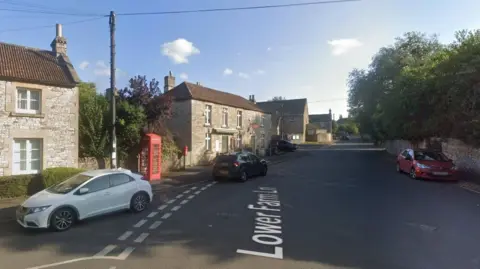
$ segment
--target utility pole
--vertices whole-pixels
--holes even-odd
[[[110,28],[110,86],[110,92],[111,96],[110,100],[112,121],[111,138],[112,143],[111,162],[111,169],[117,168],[117,155],[116,134],[116,127],[115,129],[116,121],[116,99],[115,101],[116,93],[116,80],[115,76],[116,71],[115,60],[115,26],[116,24],[115,19],[115,15],[114,11],[110,11],[110,16],[109,22]]]

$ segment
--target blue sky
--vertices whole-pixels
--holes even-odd
[[[198,82],[209,87],[241,95],[245,97],[253,93],[259,102],[275,96],[283,96],[287,98],[308,98],[310,113],[327,113],[330,107],[335,114],[346,115],[347,79],[349,71],[356,67],[362,68],[367,66],[373,54],[381,47],[392,43],[394,38],[407,31],[418,31],[439,34],[442,41],[449,42],[453,39],[453,33],[458,30],[480,28],[480,1],[476,0],[364,0],[359,2],[280,9],[154,16],[118,16],[117,21],[117,65],[119,69],[118,87],[124,87],[130,77],[138,74],[163,81],[163,77],[171,70],[179,83],[186,77],[189,82]],[[62,32],[68,41],[68,53],[82,80],[96,82],[101,90],[108,87],[109,43],[108,19],[103,19],[79,24],[65,25]],[[40,1],[24,0],[15,3],[32,3],[72,12],[97,13],[108,14],[111,9],[118,13],[178,10],[206,8],[294,3],[303,2],[292,0],[187,0],[165,1],[142,0],[137,2],[124,0],[44,0]],[[48,49],[55,33],[54,23],[66,23],[86,18],[58,15],[45,15],[0,11],[0,41]],[[1,32],[10,29],[49,25],[53,27],[26,31]],[[0,8],[26,8],[22,6],[6,4],[14,1],[0,1]]]

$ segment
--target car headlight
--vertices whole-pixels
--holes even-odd
[[[27,214],[39,213],[40,212],[44,211],[50,207],[50,205],[45,206],[35,207],[28,208],[28,210]]]
[[[428,169],[431,167],[423,164],[418,163],[417,166],[422,169]]]

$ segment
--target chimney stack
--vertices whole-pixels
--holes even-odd
[[[164,77],[164,93],[168,93],[167,92],[175,87],[175,77],[173,76],[171,71],[169,71],[169,75]]]
[[[52,51],[56,53],[57,57],[61,55],[66,55],[67,53],[67,41],[65,37],[63,37],[62,26],[61,24],[56,24],[56,36],[52,42],[51,41],[51,45]]]
[[[254,95],[249,95],[249,101],[254,103],[255,104],[256,103]]]

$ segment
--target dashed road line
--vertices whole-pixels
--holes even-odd
[[[174,203],[176,200],[177,199],[173,199],[171,200],[170,200],[166,203],[170,204]]]
[[[93,256],[95,257],[104,256],[111,252],[112,251],[118,246],[115,245],[107,245],[105,248]]]
[[[196,191],[195,194],[197,195],[201,193],[201,191]]]
[[[146,217],[151,218],[152,218],[156,216],[159,212],[155,211],[152,212]]]
[[[164,219],[168,219],[172,214],[173,213],[166,213],[160,218]]]
[[[207,187],[202,187],[203,188],[199,189],[203,191],[207,189]]]
[[[162,205],[158,207],[158,211],[159,209],[160,211],[166,209],[164,208],[168,207],[168,205]]]
[[[194,187],[191,188],[191,190],[194,190],[198,188],[194,186]]]
[[[146,219],[143,219],[141,220],[134,225],[135,228],[139,228],[144,225],[147,221]]]
[[[179,199],[183,197],[183,194],[180,194],[176,196],[176,199]]]
[[[175,211],[177,211],[182,207],[178,205],[174,207],[170,210]]]
[[[158,228],[162,223],[162,221],[156,221],[148,228],[151,230]]]
[[[187,194],[191,192],[191,190],[187,190],[183,192],[183,194]]]
[[[183,205],[189,202],[189,200],[187,199],[184,200],[179,203],[182,205]]]
[[[149,233],[143,233],[139,235],[134,241],[136,243],[142,243],[149,235]]]
[[[133,247],[127,247],[122,253],[117,256],[119,259],[124,260],[133,252],[135,248]]]
[[[193,199],[195,196],[196,195],[191,195],[186,199]]]
[[[119,237],[118,236],[118,240],[123,241],[125,240],[130,236],[134,233],[131,231],[127,231]]]

